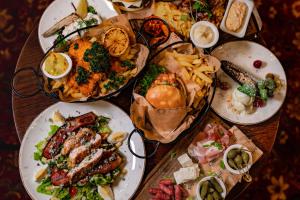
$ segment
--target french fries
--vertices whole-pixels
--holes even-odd
[[[195,95],[193,101],[193,107],[196,108],[202,105],[202,100],[207,94],[207,88],[211,85],[213,81],[211,77],[211,74],[215,72],[215,66],[209,66],[207,60],[207,58],[203,56],[203,57],[198,54],[185,54],[179,53],[175,50],[171,51],[173,52],[166,52],[164,56],[168,57],[172,57],[176,60],[180,67],[181,71],[181,77],[186,81],[192,81],[198,85],[198,89],[199,90],[195,91]]]

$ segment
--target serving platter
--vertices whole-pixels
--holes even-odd
[[[19,167],[22,181],[31,198],[38,200],[49,199],[48,195],[41,194],[36,191],[38,184],[34,179],[35,173],[44,166],[37,163],[39,162],[33,160],[33,153],[35,150],[35,145],[40,141],[46,137],[49,130],[50,123],[49,118],[51,118],[54,112],[59,111],[65,116],[75,116],[92,111],[98,115],[103,115],[111,118],[109,125],[113,131],[120,131],[131,132],[134,128],[130,119],[126,113],[116,106],[110,103],[103,101],[96,101],[98,102],[80,104],[56,103],[45,110],[35,118],[29,127],[26,132],[20,148],[19,161]],[[131,198],[137,189],[143,177],[145,166],[145,160],[136,157],[131,154],[128,148],[127,141],[126,139],[120,148],[120,152],[126,157],[126,162],[125,169],[127,172],[125,176],[117,185],[113,187],[114,194],[116,199],[125,200]],[[140,136],[137,135],[132,137],[131,144],[134,152],[139,152],[139,154],[145,154],[144,142]]]
[[[20,139],[24,136],[25,131],[33,119],[44,109],[55,102],[57,102],[40,94],[37,95],[26,99],[21,99],[16,96],[13,96],[13,107],[16,126]],[[162,169],[167,160],[169,159],[171,154],[185,144],[189,144],[195,134],[195,130],[199,130],[207,121],[207,119],[203,119],[194,129],[191,133],[182,135],[174,142],[167,145],[161,145],[154,157],[147,159],[147,164],[145,173],[146,177],[138,190],[139,191],[145,190],[149,179],[157,173],[162,174],[163,170]],[[240,126],[239,128],[260,148],[265,152],[271,151],[277,131],[280,114],[278,112],[275,116],[263,123],[259,124],[259,126]],[[36,26],[25,45],[19,59],[16,70],[24,68],[26,66],[34,66],[38,65],[38,61],[42,58],[43,54],[41,50],[37,35],[38,35]],[[116,97],[112,97],[108,100],[121,107],[129,114],[130,101],[132,88],[128,88]],[[255,25],[256,23],[252,17],[246,35],[251,39],[258,39],[259,42],[264,42],[260,39],[259,34],[256,34],[259,28]],[[32,81],[22,79],[22,77],[17,77],[14,81],[14,85],[19,88],[31,87],[33,85]],[[240,192],[244,190],[249,184],[242,183],[244,184],[238,184],[230,193],[228,197],[230,199],[238,196]],[[230,36],[222,34],[220,42],[221,43],[234,39]],[[222,120],[211,112],[210,111],[207,118],[208,118],[222,122]],[[151,144],[146,146],[146,150],[151,153]],[[140,199],[139,193],[135,196],[131,199]],[[24,118],[24,113],[26,113],[28,117]],[[259,167],[259,163],[253,170]],[[30,74],[28,74],[29,79]]]
[[[287,82],[286,76],[283,68],[280,62],[272,52],[263,46],[257,43],[249,41],[234,41],[218,46],[212,51],[212,55],[216,56],[220,60],[226,60],[238,65],[242,69],[251,74],[255,77],[261,79],[265,78],[266,74],[271,73],[278,75],[284,84],[283,87],[278,94],[268,100],[265,106],[256,109],[255,113],[247,114],[237,114],[230,109],[228,105],[228,98],[232,93],[234,89],[239,85],[221,69],[216,73],[221,82],[227,82],[231,87],[227,90],[223,90],[219,87],[217,87],[215,97],[212,103],[212,109],[223,118],[235,124],[248,125],[260,123],[269,119],[278,111],[284,102],[287,90],[286,84]],[[263,64],[262,68],[258,69],[252,66],[255,60],[262,60]]]

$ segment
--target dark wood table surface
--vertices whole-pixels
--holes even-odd
[[[57,100],[50,99],[41,92],[34,96],[29,98],[21,98],[13,94],[12,97],[12,101],[14,120],[18,136],[21,142],[26,130],[36,116],[49,106],[57,102]],[[264,151],[264,155],[267,155],[271,151],[277,134],[280,116],[280,111],[270,119],[258,125],[244,126],[238,126],[248,137],[252,139],[255,144]],[[39,63],[43,56],[43,53],[38,40],[38,26],[36,25],[27,40],[21,52],[16,66],[16,70],[26,67],[32,67],[37,68],[39,67]],[[144,180],[140,187],[143,187],[147,179],[147,175],[151,175],[151,171],[176,144],[176,141],[166,145],[160,145],[158,151],[154,157],[147,159]],[[20,90],[29,92],[35,89],[36,87],[35,81],[31,73],[24,73],[17,76],[14,81],[14,87]],[[129,114],[130,100],[131,93],[133,87],[129,87],[119,95],[108,100],[120,107]],[[244,190],[250,185],[245,183],[238,187],[237,187],[230,193],[228,198],[232,199]],[[257,171],[264,161],[264,156],[251,170],[251,174],[255,177],[255,171]],[[149,152],[152,146],[146,144],[146,150]],[[231,123],[227,122],[227,124],[232,125]]]

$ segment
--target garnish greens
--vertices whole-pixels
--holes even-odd
[[[94,18],[92,18],[88,20],[84,20],[84,23],[87,25],[85,26],[90,26],[94,25],[98,23],[98,20]]]
[[[94,7],[92,6],[88,6],[88,13],[97,14],[97,13]]]
[[[220,162],[220,165],[221,169],[225,169],[225,165],[222,159]]]
[[[111,66],[110,61],[110,57],[108,52],[103,45],[99,44],[98,42],[94,42],[91,49],[87,49],[84,54],[84,61],[89,62],[91,67],[91,71],[96,72],[107,72],[110,68]]]
[[[121,66],[123,67],[127,67],[129,69],[133,69],[135,67],[135,63],[134,65],[130,60],[125,60],[121,62]]]
[[[34,160],[39,161],[41,161],[42,157],[42,155],[43,149],[47,142],[46,140],[43,140],[39,142],[35,145],[36,148],[36,152],[35,150],[33,157],[34,155]],[[50,137],[54,134],[55,134],[59,127],[56,125],[50,125],[50,131],[48,132],[48,136]]]
[[[214,142],[209,143],[211,144],[207,144],[201,145],[206,148],[213,147],[213,146],[217,148],[218,150],[222,150],[223,149],[222,144],[214,141]]]
[[[211,19],[213,16],[213,12],[212,14],[211,8],[209,2],[209,0],[206,0],[202,2],[202,1],[197,0],[193,5],[193,9],[197,11],[197,12],[206,13],[207,13],[209,19]]]
[[[82,84],[87,83],[88,81],[89,76],[89,72],[82,67],[80,66],[78,66],[77,71],[77,75],[75,79],[76,81],[79,85]]]
[[[258,81],[257,84],[257,88],[254,86],[247,84],[243,84],[243,85],[238,87],[237,89],[241,92],[251,97],[254,97],[258,95],[262,100],[267,101],[268,97],[272,97],[274,92],[276,88],[276,85],[273,79],[267,78],[268,79]]]
[[[249,84],[244,84],[240,86],[237,88],[240,92],[241,92],[251,97],[255,97],[256,96],[256,92],[257,92],[255,87]]]
[[[107,133],[111,133],[111,130],[108,124],[110,119],[111,118],[109,118],[102,116],[98,116],[97,120],[96,118],[96,122],[95,125],[91,128],[94,130],[100,133],[101,134]]]
[[[125,77],[116,75],[116,72],[111,72],[109,76],[109,80],[108,83],[107,82],[104,86],[104,88],[109,89],[118,89],[123,83],[124,85],[125,79]]]
[[[60,48],[64,50],[64,51],[68,51],[69,45],[68,45],[66,40],[63,38],[65,37],[62,33],[62,31],[58,31],[60,32],[57,32],[57,37],[54,42],[54,45],[56,45],[56,48]]]
[[[149,69],[146,73],[144,77],[141,80],[139,84],[141,88],[140,90],[140,94],[144,96],[146,95],[147,91],[151,85],[153,81],[157,78],[158,75],[166,71],[167,70],[163,67],[159,65],[154,64],[150,64]]]
[[[75,42],[74,47],[75,50],[79,48],[79,46],[77,42],[76,44]]]

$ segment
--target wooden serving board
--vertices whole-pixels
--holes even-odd
[[[212,112],[210,112],[199,125],[195,128],[194,128],[192,132],[188,133],[183,137],[177,139],[178,141],[174,148],[167,154],[166,153],[161,160],[156,166],[148,175],[143,183],[140,187],[138,191],[139,191],[136,195],[135,199],[140,200],[144,200],[151,199],[152,196],[148,193],[148,189],[152,187],[157,187],[160,180],[166,177],[173,178],[173,173],[181,168],[181,166],[177,159],[181,154],[187,153],[187,149],[194,139],[204,128],[208,123],[217,123],[223,125],[226,129],[230,129],[230,126],[223,121],[216,115]],[[261,156],[263,154],[261,150],[258,151],[259,156],[256,155],[254,162],[256,162]],[[200,172],[202,179],[205,175],[204,174],[208,175],[206,171],[203,171],[203,167]],[[188,184],[189,189],[194,192],[192,187],[195,186],[196,180],[193,184]],[[231,186],[226,188],[229,191],[233,189],[233,185],[229,185]],[[242,137],[247,138],[244,134],[239,131],[238,135],[242,135]],[[236,179],[240,175],[231,175]],[[236,130],[239,130],[235,127],[232,127]],[[235,184],[238,182],[235,180]],[[219,158],[218,161],[221,159],[223,158]]]

